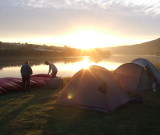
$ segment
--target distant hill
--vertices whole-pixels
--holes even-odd
[[[106,50],[102,50],[98,48],[93,49],[89,50],[84,50],[73,48],[66,46],[62,47],[54,46],[40,45],[24,43],[19,43],[1,42],[0,40],[0,58],[11,57],[64,57],[81,56],[90,56],[90,58],[98,60],[105,58],[110,56],[110,52]]]
[[[128,46],[125,46],[111,47],[104,48],[107,49],[109,51],[110,51],[111,54],[125,54],[129,55],[127,54],[133,55],[135,54],[140,55],[160,55],[160,38],[158,38],[158,39],[147,42],[146,42],[139,44],[132,45]]]

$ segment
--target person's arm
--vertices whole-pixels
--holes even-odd
[[[27,69],[28,67],[28,73],[31,75],[33,73],[32,68],[28,65]]]
[[[48,75],[51,71],[51,66],[49,64],[49,68]]]
[[[21,65],[20,73],[22,74],[22,67]]]
[[[33,74],[32,68],[29,66],[30,70],[30,74]]]

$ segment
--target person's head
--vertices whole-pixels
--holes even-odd
[[[25,64],[29,64],[28,60],[27,62],[26,60]]]
[[[49,62],[47,61],[44,62],[46,63],[44,64],[49,65]]]

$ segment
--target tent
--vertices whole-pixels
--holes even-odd
[[[119,83],[122,87],[124,90],[129,91],[133,91],[148,90],[152,88],[152,84],[153,82],[151,78],[144,68],[136,64],[132,63],[126,63],[120,66],[115,70],[113,74],[114,74],[114,75],[117,79]]]
[[[77,72],[69,81],[62,90],[60,95],[58,99],[57,100],[56,104],[62,105],[66,105],[78,107],[85,109],[93,110],[97,111],[106,112],[112,112],[121,106],[127,104],[130,100],[127,95],[122,89],[118,83],[117,82],[112,73],[106,69],[99,66],[92,65],[89,69],[83,69]]]
[[[139,65],[144,68],[145,68],[146,72],[148,73],[151,78],[156,84],[160,84],[160,74],[156,67],[148,60],[147,60],[143,58],[139,58],[134,60],[131,62]]]

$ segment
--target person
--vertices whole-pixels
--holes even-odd
[[[51,63],[47,61],[44,62],[46,63],[44,64],[49,65],[49,69],[48,74],[49,75],[51,71],[51,73],[52,78],[55,78],[58,71],[57,67],[52,63]]]
[[[28,89],[29,92],[31,88],[30,87],[30,77],[33,72],[32,73],[32,68],[30,66],[28,61],[27,61],[21,66],[21,70],[20,70],[22,78],[22,87],[24,92]]]

